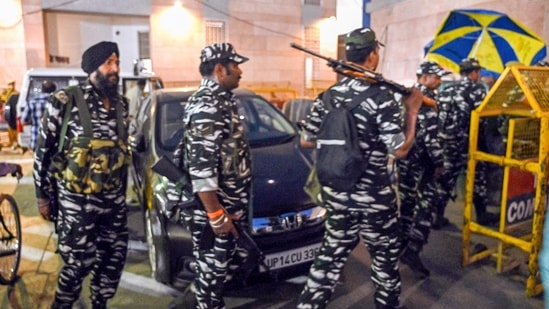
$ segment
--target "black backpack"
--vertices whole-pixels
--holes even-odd
[[[320,126],[316,140],[317,156],[315,164],[318,179],[321,185],[329,187],[341,192],[351,191],[359,180],[366,169],[367,165],[367,161],[363,158],[362,152],[359,146],[359,141],[354,117],[351,112],[355,108],[366,98],[372,95],[371,87],[360,95],[362,99],[355,99],[346,103],[342,102],[338,104],[331,94],[329,89],[321,96],[327,112]]]

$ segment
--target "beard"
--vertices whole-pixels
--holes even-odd
[[[118,87],[119,77],[117,73],[111,73],[105,75],[98,70],[96,70],[96,78],[97,84],[96,86],[99,91],[109,99],[114,99],[118,97]],[[110,78],[115,77],[114,80]]]

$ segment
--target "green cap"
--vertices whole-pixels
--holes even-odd
[[[364,28],[359,28],[352,31],[348,33],[345,37],[345,44],[346,50],[352,50],[365,48],[375,46],[373,45],[377,44],[381,46],[385,46],[377,40],[375,33],[371,28],[366,27]]]

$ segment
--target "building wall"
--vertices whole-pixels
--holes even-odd
[[[304,80],[305,54],[288,46],[292,41],[303,45],[304,26],[316,25],[321,28],[320,51],[327,56],[336,57],[337,34],[334,19],[328,17],[336,15],[336,0],[324,0],[320,8],[304,7],[300,0],[211,0],[207,1],[183,0],[180,7],[174,5],[174,0],[147,0],[119,1],[101,0],[68,2],[61,0],[6,0],[23,7],[21,21],[9,29],[0,28],[0,39],[11,44],[0,46],[0,55],[5,54],[10,64],[2,66],[6,73],[0,73],[0,83],[12,79],[21,79],[26,69],[34,67],[79,67],[81,53],[90,45],[101,40],[110,40],[119,43],[122,69],[127,71],[137,55],[137,32],[146,28],[150,29],[151,56],[153,69],[169,85],[196,85],[201,77],[198,72],[200,50],[205,46],[204,20],[211,17],[224,18],[227,23],[227,40],[233,43],[239,52],[252,59],[243,66],[244,74],[241,85],[251,87],[266,86],[288,86],[296,89],[302,94],[304,90]],[[328,84],[335,80],[335,74],[323,64],[313,77]]]
[[[39,1],[35,0],[27,3],[23,6],[25,12],[23,16],[24,34],[24,49],[26,57],[26,67],[34,67],[42,64],[48,61],[46,53],[46,38],[44,28],[44,15],[39,6]],[[18,63],[24,63],[23,61]]]
[[[167,1],[153,0],[150,18],[150,42],[152,63],[155,73],[162,77],[166,85],[185,86],[185,81],[194,84],[200,79],[198,71],[200,45],[203,46],[203,30],[200,22],[202,19],[202,10],[197,1],[186,1],[184,7],[174,7],[173,1]]]
[[[198,71],[200,49],[205,45],[203,20],[213,16],[226,19],[228,27],[228,40],[234,44],[239,52],[252,59],[242,66],[244,72],[241,86],[290,86],[305,94],[305,61],[309,56],[288,46],[291,41],[303,45],[304,25],[318,24],[321,29],[320,53],[337,59],[337,36],[361,25],[360,19],[355,23],[346,22],[345,28],[328,17],[335,16],[338,1],[351,6],[360,5],[361,1],[349,0],[323,0],[321,9],[304,8],[301,0],[182,0],[182,7],[176,8],[173,0],[135,0],[129,1],[93,0],[70,2],[63,0],[2,0],[7,2],[0,13],[0,22],[12,3],[17,8],[10,24],[0,24],[0,89],[9,80],[15,79],[20,84],[25,71],[32,67],[59,66],[79,67],[81,52],[94,40],[111,40],[119,42],[125,71],[137,54],[136,38],[132,33],[148,28],[150,32],[151,53],[153,70],[164,79],[167,85],[195,85],[200,78]],[[371,0],[366,9],[371,15],[371,23],[380,40],[387,45],[382,50],[380,70],[386,77],[409,85],[413,80],[416,67],[423,60],[423,46],[431,40],[438,26],[450,10],[457,8],[480,8],[497,10],[509,14],[549,41],[549,3],[545,0],[469,0],[449,1],[413,0]],[[336,75],[322,63],[314,77],[319,84],[326,86],[335,81]],[[50,55],[70,58],[70,63],[50,62]],[[352,14],[338,11],[339,20],[357,18]],[[205,8],[205,4],[215,4],[214,8],[222,7],[228,11]]]
[[[47,61],[38,67],[80,67],[81,63],[81,56],[84,50],[90,46],[100,41],[112,41],[117,43],[119,48],[120,54],[121,70],[125,72],[132,72],[134,60],[139,58],[138,43],[138,38],[137,33],[140,31],[149,31],[149,17],[89,14],[49,12],[44,14],[47,26],[46,33],[48,38],[47,43]]]
[[[31,39],[28,52],[25,48],[25,42],[27,35],[33,38],[40,35],[40,30],[36,35],[31,31],[25,31],[24,22],[29,21],[29,30],[40,23],[40,14],[25,16],[22,15],[23,9],[19,0],[4,0],[2,11],[0,14],[0,49],[0,91],[7,87],[7,83],[12,80],[16,80],[16,88],[21,84],[22,77],[27,65],[27,52],[33,59],[40,58],[41,51],[38,45],[32,43],[36,40]],[[31,9],[36,8],[36,4],[39,0],[31,1],[25,9]]]
[[[141,4],[124,1],[118,1],[113,5],[98,5],[97,8],[109,8],[108,15],[104,12],[95,12],[89,15],[88,4],[93,1],[77,1],[87,7],[72,7],[78,2],[72,2],[65,11],[73,13],[59,13],[67,1],[53,0],[4,0],[0,13],[0,77],[0,90],[6,87],[7,81],[16,80],[16,89],[22,82],[23,76],[27,69],[39,67],[80,67],[81,57],[82,52],[90,45],[100,40],[111,40],[119,43],[122,57],[121,61],[124,71],[131,71],[134,58],[138,57],[136,32],[149,30],[149,17],[136,15],[145,9],[150,12],[150,0],[138,0]],[[54,60],[50,62],[50,55],[58,57],[63,60],[68,59],[69,63]],[[105,0],[94,0],[95,4],[99,2],[110,3]],[[132,14],[123,16],[127,12]]]
[[[280,87],[290,85],[301,93],[304,93],[304,72],[305,54],[288,46],[291,41],[303,45],[304,20],[314,25],[315,20],[304,15],[300,1],[292,0],[271,1],[267,0],[230,0],[227,6],[228,14],[218,17],[226,19],[228,30],[228,41],[232,43],[238,52],[250,58],[250,61],[242,65],[243,75],[241,86],[247,87],[276,86]],[[199,1],[183,1],[183,8],[175,8],[171,0],[153,0],[151,19],[151,50],[154,69],[168,84],[182,86],[197,84],[201,77],[198,71],[200,50],[205,46],[203,21],[207,12]],[[332,57],[336,54],[337,39],[334,24],[330,24],[328,17],[335,16],[336,0],[325,0],[316,21],[321,29],[321,51]],[[334,81],[336,75],[328,68],[323,65],[316,77],[320,80]]]
[[[417,67],[423,60],[423,48],[433,37],[439,26],[450,11],[454,9],[485,9],[498,11],[509,15],[523,24],[549,42],[549,2],[545,0],[471,0],[449,1],[414,0],[372,0],[366,9],[371,15],[371,25],[381,41],[387,45],[382,50],[381,66],[377,69],[387,78],[402,82],[407,85],[411,85],[415,79],[415,71]]]

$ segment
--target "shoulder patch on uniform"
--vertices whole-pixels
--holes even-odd
[[[57,100],[64,104],[67,104],[69,101],[70,100],[68,95],[67,94],[64,90],[59,90],[61,91],[57,91],[54,95]]]

